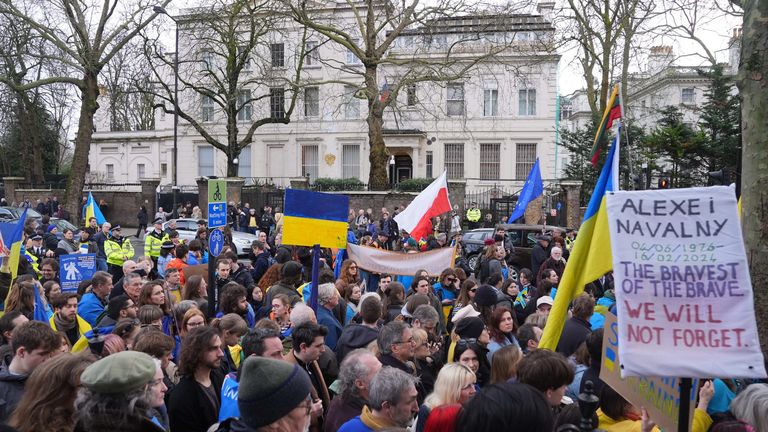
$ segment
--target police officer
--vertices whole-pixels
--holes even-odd
[[[110,274],[113,274],[113,280],[120,280],[123,276],[123,272],[122,267],[126,260],[133,258],[135,253],[131,242],[121,235],[121,229],[120,225],[116,225],[112,229],[110,237],[105,243],[105,251]]]
[[[157,268],[157,261],[160,255],[160,252],[163,242],[169,240],[169,236],[162,230],[163,219],[158,217],[153,222],[153,229],[145,238],[144,251],[144,255],[150,257],[153,261]]]
[[[469,208],[466,213],[466,217],[469,223],[468,222],[469,229],[476,229],[481,218],[481,210],[477,206],[476,202],[472,202]]]

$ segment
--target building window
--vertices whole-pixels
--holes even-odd
[[[203,70],[209,70],[213,69],[215,61],[214,60],[214,53],[209,50],[205,50],[201,52],[201,61],[203,64]]]
[[[571,116],[573,113],[573,107],[571,102],[570,101],[566,101],[563,99],[561,99],[560,118],[560,120],[568,120]]]
[[[357,88],[353,86],[344,86],[345,108],[344,106],[345,119],[356,119],[360,118],[360,100],[355,95],[357,91]]]
[[[242,149],[238,157],[238,177],[252,177],[251,168],[251,146],[249,145]]]
[[[137,164],[137,179],[142,179],[146,177],[146,169],[145,164]]]
[[[360,174],[360,145],[342,145],[342,178],[346,179],[349,178],[359,178]]]
[[[498,116],[498,89],[484,89],[484,103],[483,107],[484,116]]]
[[[416,88],[416,84],[409,84],[406,88],[406,105],[410,107],[415,106],[418,102]]]
[[[252,116],[251,90],[242,90],[238,93],[237,114],[237,121],[251,121]]]
[[[683,88],[681,91],[681,103],[686,104],[694,104],[694,89],[692,88]]]
[[[237,56],[239,61],[240,59],[243,63],[243,70],[247,71],[251,69],[251,62],[250,57],[247,46],[237,46]]]
[[[107,180],[109,181],[113,181],[115,180],[114,171],[114,164],[106,164],[106,170]]]
[[[320,59],[318,42],[314,41],[307,41],[306,46],[306,51],[305,66],[314,66],[319,65]]]
[[[198,175],[202,177],[203,176],[214,176],[214,150],[212,146],[199,146],[198,149]]]
[[[427,151],[426,154],[426,178],[433,178],[433,152],[431,151]]]
[[[361,60],[357,57],[353,51],[347,48],[346,53],[346,64],[356,65],[357,64],[361,64]],[[354,39],[353,38],[352,43],[354,46],[358,46],[360,41],[358,40],[360,39]]]
[[[526,180],[526,179],[536,160],[536,144],[530,143],[516,144],[516,156],[515,179],[518,180]]]
[[[319,117],[319,87],[306,87],[304,93],[304,113],[305,117]]]
[[[210,96],[203,95],[201,104],[202,108],[202,122],[214,122],[214,101]]]
[[[284,43],[274,43],[270,44],[271,62],[271,67],[284,67]]]
[[[496,143],[492,144],[484,143],[480,143],[480,179],[485,180],[498,180],[500,177],[500,144]]]
[[[536,115],[536,89],[524,89],[519,91],[519,116],[531,116]]]
[[[447,179],[462,179],[464,176],[464,143],[451,143],[449,144],[445,144],[445,168],[447,172]]]
[[[285,90],[282,88],[270,88],[270,114],[272,118],[281,119],[285,118]]]
[[[161,166],[161,177],[163,177],[167,176],[168,172],[168,167],[167,163],[162,163]]]
[[[464,115],[464,88],[463,83],[450,83],[447,87],[447,116],[460,116]]]
[[[301,158],[302,175],[309,178],[311,182],[318,178],[319,149],[317,145],[304,145],[302,148],[302,160]]]

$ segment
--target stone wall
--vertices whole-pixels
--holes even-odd
[[[102,199],[106,201],[106,207],[100,207],[107,221],[113,225],[118,224],[131,227],[139,225],[136,216],[141,205],[146,205],[150,221],[155,211],[156,188],[160,180],[150,179],[142,181],[141,190],[122,191],[118,190],[103,191],[99,190],[91,191],[97,204]],[[21,203],[27,198],[34,209],[36,205],[36,200],[41,199],[44,203],[47,198],[55,196],[61,200],[66,192],[62,189],[20,189],[16,187],[18,182],[13,178],[4,178],[6,200],[10,203],[14,202]],[[83,221],[75,221],[76,215],[70,215],[71,222],[76,225],[82,225]],[[87,196],[88,190],[84,190],[83,196]]]

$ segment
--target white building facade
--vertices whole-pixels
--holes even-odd
[[[533,48],[554,35],[550,20],[553,3],[541,3],[538,15],[514,15],[506,29],[486,31],[477,44],[466,49],[465,55],[485,53],[493,41],[505,38],[515,41],[496,61],[481,63],[469,77],[456,81],[436,83],[421,82],[401,91],[395,104],[385,111],[384,136],[390,158],[390,176],[395,180],[437,177],[445,168],[449,178],[467,180],[468,189],[506,182],[521,187],[537,156],[540,160],[544,180],[555,178],[557,75],[559,56],[555,53]],[[338,83],[359,79],[359,75],[345,74],[344,69],[327,67],[328,59],[352,69],[363,67],[355,56],[333,43],[320,43],[304,68],[302,77],[308,82],[322,83],[303,87],[289,124],[268,124],[257,128],[251,144],[238,155],[238,174],[248,182],[265,182],[287,187],[290,178],[301,177],[356,178],[367,184],[370,169],[366,100],[354,97],[355,87]],[[161,184],[172,183],[173,116],[157,110],[155,114],[155,130],[138,132],[109,132],[108,109],[102,107],[97,114],[97,128],[89,158],[90,171],[94,177],[117,183],[134,183],[143,178],[161,178]],[[192,126],[180,119],[178,137],[178,185],[193,185],[200,176],[226,176],[227,159],[224,153],[210,145]],[[416,46],[431,54],[439,54],[449,49],[455,40],[470,32],[476,32],[477,22],[469,18],[445,19],[428,36],[417,29],[404,32],[390,49],[389,56],[406,55]],[[183,91],[179,99],[189,112],[195,112],[213,135],[226,142],[223,115],[212,102]],[[238,127],[244,132],[255,118],[267,116],[276,109],[275,98],[255,102],[238,116]],[[289,63],[295,48],[291,42],[294,29],[270,43],[272,62],[280,55]],[[394,67],[382,64],[378,72],[382,87],[396,81],[400,72]],[[345,3],[334,3],[339,20],[352,20],[352,12]],[[182,47],[179,51],[184,57],[205,56]],[[182,32],[181,41],[195,36]],[[310,38],[307,43],[318,44],[320,40]]]

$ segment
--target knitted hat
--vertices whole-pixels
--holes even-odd
[[[96,393],[113,394],[127,393],[142,389],[153,379],[156,372],[156,365],[151,356],[142,352],[132,351],[123,351],[108,356],[88,366],[81,375],[81,384]]]
[[[47,231],[48,233],[49,231],[49,233],[53,231],[53,230],[59,228],[56,225],[52,224],[48,226]]]
[[[285,416],[307,399],[310,393],[312,385],[306,372],[297,365],[269,358],[251,356],[246,359],[241,369],[238,393],[238,405],[241,415],[241,420],[247,425],[253,428],[258,428],[271,424]]]
[[[498,297],[495,289],[491,286],[486,284],[487,285],[481,285],[478,289],[475,296],[474,301],[478,306],[485,307],[492,306],[496,304],[498,300]]]
[[[455,329],[455,333],[463,339],[468,339],[472,338],[477,339],[485,328],[485,325],[482,320],[478,317],[468,317],[460,320],[456,325]]]

